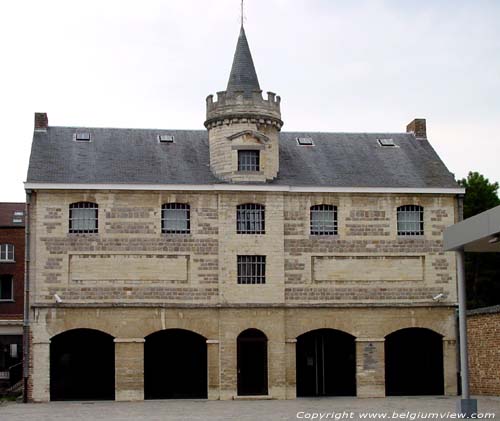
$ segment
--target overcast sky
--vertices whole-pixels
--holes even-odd
[[[402,132],[413,118],[427,118],[428,138],[449,169],[460,179],[470,170],[479,171],[492,181],[500,181],[500,1],[450,1],[254,0],[247,0],[245,27],[262,89],[274,91],[282,97],[283,130],[378,132]],[[35,111],[48,112],[49,125],[181,129],[203,129],[206,95],[225,89],[239,30],[239,0],[87,1],[1,1],[0,8],[0,121],[2,130],[0,156],[0,201],[22,201],[29,157]]]

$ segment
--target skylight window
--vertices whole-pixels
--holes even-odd
[[[91,138],[91,136],[89,132],[80,132],[75,134],[75,140],[77,141],[90,142]]]
[[[378,139],[378,142],[380,146],[385,147],[396,147],[396,144],[395,144],[393,139],[391,138],[386,138],[382,139]]]
[[[298,137],[296,138],[298,145],[303,146],[314,146],[314,143],[312,138],[308,137]]]
[[[160,143],[174,143],[174,136],[172,135],[158,135],[158,139]]]

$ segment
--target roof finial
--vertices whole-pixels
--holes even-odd
[[[244,0],[241,0],[241,27],[245,26],[244,25]]]

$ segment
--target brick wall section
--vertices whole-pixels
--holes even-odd
[[[470,388],[472,394],[483,395],[491,395],[500,396],[500,305],[485,311],[492,312],[481,312],[481,309],[470,312],[475,314],[469,314],[467,319],[468,335],[469,360],[470,374]]]

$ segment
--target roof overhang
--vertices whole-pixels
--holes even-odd
[[[500,205],[489,210],[451,226],[446,229],[444,233],[444,251],[463,250],[469,252],[500,252]]]
[[[239,191],[286,192],[309,193],[351,193],[374,194],[439,194],[448,195],[465,194],[465,188],[428,188],[384,187],[331,187],[278,185],[262,184],[150,184],[84,184],[62,183],[39,183],[25,182],[25,190],[116,190],[169,191]]]

